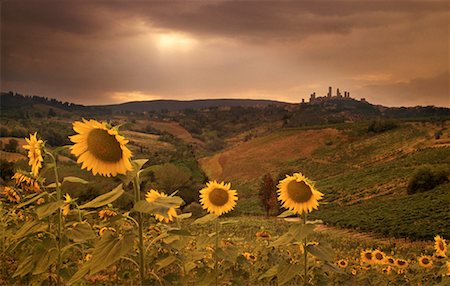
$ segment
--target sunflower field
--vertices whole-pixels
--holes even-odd
[[[239,203],[239,190],[233,187],[233,182],[208,181],[199,191],[200,206],[205,214],[198,217],[191,212],[185,211],[185,203],[176,191],[168,195],[153,188],[144,189],[146,175],[155,168],[145,159],[135,158],[127,145],[129,141],[116,126],[94,120],[83,120],[73,122],[74,135],[68,137],[73,144],[52,149],[46,146],[45,138],[36,133],[30,135],[23,147],[28,152],[28,168],[14,172],[13,183],[1,187],[0,212],[1,258],[0,285],[450,285],[450,264],[446,239],[439,234],[433,234],[435,241],[412,246],[411,242],[382,242],[369,238],[349,237],[323,230],[323,221],[314,218],[314,211],[324,206],[325,193],[320,191],[314,182],[299,171],[287,174],[278,183],[277,197],[284,210],[277,218],[266,218],[255,216],[234,216],[233,212]],[[87,185],[92,183],[75,175],[61,176],[61,167],[58,158],[65,151],[75,157],[79,167],[97,176],[113,178],[116,185],[102,194],[88,200],[82,200],[69,194],[75,184]],[[118,207],[117,202],[124,195],[132,196],[133,202],[129,208]],[[50,183],[45,180],[50,173],[54,180]]]

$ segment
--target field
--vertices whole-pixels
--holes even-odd
[[[80,169],[76,156],[68,151],[68,147],[40,147],[44,156],[43,167],[38,177],[30,175],[27,157],[16,153],[1,152],[22,156],[14,161],[15,169],[28,179],[6,178],[0,202],[2,251],[0,285],[20,284],[41,285],[135,285],[445,285],[449,284],[447,249],[438,250],[434,240],[450,237],[449,181],[444,182],[427,191],[408,194],[407,189],[413,173],[422,167],[450,169],[450,148],[447,144],[449,128],[430,122],[401,122],[395,128],[382,132],[368,132],[366,123],[279,129],[262,128],[229,138],[227,148],[199,159],[198,165],[194,154],[205,154],[204,145],[192,150],[193,137],[181,134],[189,131],[171,124],[158,127],[167,129],[161,134],[146,134],[144,121],[135,120],[122,134],[129,140],[128,147],[133,152],[132,167],[127,173],[116,176],[92,158],[83,163],[98,172],[106,172],[109,177],[95,176],[92,171]],[[299,215],[279,209],[273,211],[277,216],[265,217],[258,195],[262,176],[268,174],[278,180],[294,172],[301,172],[315,181],[314,185],[325,197],[317,203],[318,210]],[[212,207],[214,200],[209,194],[209,203],[198,203],[199,192],[206,180],[199,165],[209,179],[230,182],[238,197],[236,206],[227,186],[207,187],[200,192],[220,190],[228,194],[215,199],[227,199],[225,214]],[[161,190],[173,196],[165,197],[149,189]],[[445,130],[439,139],[433,136],[439,130]],[[374,254],[367,260],[367,252]]]

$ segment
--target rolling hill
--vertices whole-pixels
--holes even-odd
[[[411,195],[406,195],[406,187],[413,173],[419,168],[424,166],[441,167],[450,169],[450,126],[448,122],[444,126],[440,124],[406,122],[391,130],[378,133],[367,132],[367,124],[352,124],[342,125],[338,128],[286,129],[238,144],[216,154],[200,159],[200,163],[205,172],[210,178],[232,182],[239,191],[240,199],[237,209],[244,213],[261,213],[257,194],[260,180],[264,174],[269,173],[275,178],[285,171],[300,171],[316,182],[318,189],[325,194],[326,205],[321,206],[315,217],[323,219],[329,224],[361,229],[394,236],[420,238],[429,238],[434,233],[445,233],[450,236],[450,214],[447,207],[450,203],[449,184],[442,185],[431,192]],[[440,130],[443,134],[439,139],[435,139],[434,134]],[[411,222],[398,227],[402,219]]]

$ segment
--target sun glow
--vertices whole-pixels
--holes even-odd
[[[157,34],[156,40],[158,48],[162,51],[176,51],[187,52],[191,50],[196,44],[196,40],[187,36],[183,34],[177,33],[165,33],[163,34]]]

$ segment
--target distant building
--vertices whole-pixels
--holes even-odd
[[[337,95],[333,96],[332,91],[332,87],[330,86],[329,85],[328,92],[325,96],[317,97],[315,92],[314,92],[311,94],[310,95],[309,103],[317,103],[325,101],[333,98],[334,99],[350,99],[350,92],[346,91],[342,94],[339,88],[336,89],[336,94]],[[304,99],[302,99],[302,103],[304,103]]]
[[[361,102],[367,102],[365,98],[361,98]]]

